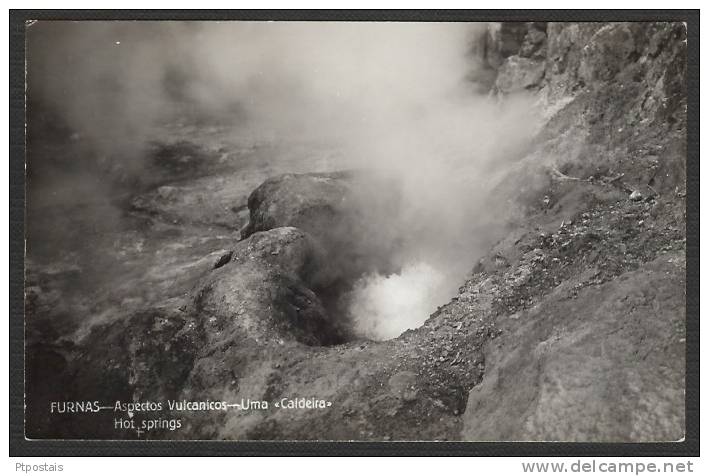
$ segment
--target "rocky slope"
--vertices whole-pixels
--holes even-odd
[[[490,92],[502,98],[519,90],[535,91],[547,116],[533,148],[498,185],[491,200],[521,211],[497,244],[475,265],[456,297],[436,311],[423,326],[386,342],[372,342],[354,338],[343,323],[334,321],[337,284],[382,263],[389,250],[362,234],[356,207],[348,197],[361,178],[357,173],[281,175],[266,181],[247,198],[241,189],[226,197],[214,174],[191,180],[160,185],[129,202],[134,212],[170,232],[170,222],[193,228],[190,260],[163,264],[162,275],[148,282],[158,297],[142,300],[124,319],[100,321],[80,332],[68,325],[49,336],[45,324],[57,311],[56,283],[80,279],[81,271],[28,266],[28,436],[78,437],[373,440],[667,441],[684,437],[685,276],[686,43],[684,25],[661,23],[576,24],[536,23],[493,26],[479,59],[487,65]],[[46,400],[155,401],[168,399],[237,402],[244,398],[274,402],[283,398],[314,397],[331,403],[322,409],[195,412],[182,416],[182,428],[141,434],[113,429],[114,413],[49,415]],[[195,190],[205,193],[207,206],[188,202]],[[341,256],[343,236],[357,245]],[[233,200],[236,209],[226,214],[223,204]],[[176,417],[164,409],[159,417]]]

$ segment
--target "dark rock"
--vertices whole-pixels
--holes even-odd
[[[390,271],[394,265],[398,243],[403,238],[395,220],[387,217],[396,217],[399,209],[400,196],[396,182],[383,178],[356,172],[341,172],[328,174],[286,174],[269,179],[256,189],[249,198],[250,222],[241,234],[245,238],[256,232],[268,230],[277,227],[295,227],[304,231],[315,240],[324,255],[314,280],[317,286],[330,286],[342,280],[350,280],[370,271]]]
[[[597,289],[584,288],[572,302],[553,295],[537,308],[529,311],[506,334],[487,349],[485,380],[471,392],[464,416],[463,438],[480,441],[676,441],[684,437],[684,345],[683,341],[684,305],[684,267],[672,258],[659,258],[645,266]]]
[[[267,180],[248,197],[248,205],[250,212],[250,220],[241,237],[246,238],[255,232],[268,230],[277,227],[290,226],[317,233],[330,228],[340,219],[339,212],[343,210],[345,200],[350,191],[349,174],[286,174]]]
[[[222,346],[226,339],[241,340],[248,338],[255,338],[263,341],[284,339],[300,341],[309,345],[318,345],[328,342],[327,316],[317,296],[307,285],[318,266],[319,251],[313,240],[303,231],[290,227],[282,227],[256,233],[238,243],[231,256],[231,261],[208,274],[195,295],[196,311],[211,323],[207,325],[208,332]]]
[[[214,269],[220,268],[226,264],[231,260],[233,253],[232,251],[228,251],[221,255],[214,264]]]
[[[630,63],[632,55],[636,52],[634,36],[628,24],[619,23],[602,26],[591,38],[582,50],[581,62],[579,66],[579,77],[588,84],[597,81],[610,81],[625,67]]]
[[[519,51],[519,56],[528,58],[545,59],[546,57],[546,31],[535,28],[530,28],[527,33]]]
[[[487,63],[495,69],[499,68],[507,57],[517,54],[521,47],[528,32],[528,24],[520,22],[505,22],[503,23],[491,23],[488,28],[488,33],[486,51],[486,57]]]

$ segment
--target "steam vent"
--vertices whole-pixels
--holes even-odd
[[[287,440],[656,442],[681,440],[685,435],[686,29],[683,23],[358,23],[120,22],[99,28],[95,22],[39,22],[28,30],[26,333],[26,436],[32,438]]]

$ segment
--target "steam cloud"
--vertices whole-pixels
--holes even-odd
[[[356,328],[361,335],[374,339],[387,339],[396,337],[404,330],[420,326],[426,320],[434,303],[442,303],[450,297],[447,292],[445,273],[423,262],[419,262],[407,265],[398,273],[387,276],[376,274],[367,275],[359,280],[351,294],[351,310]]]
[[[39,22],[28,29],[28,86],[31,97],[37,98],[91,142],[98,154],[128,163],[139,174],[146,140],[161,124],[186,110],[197,117],[231,122],[237,132],[264,140],[324,143],[341,150],[342,168],[369,169],[400,183],[403,205],[395,216],[372,206],[366,211],[372,235],[397,236],[403,241],[396,258],[400,271],[389,276],[369,275],[361,278],[353,289],[350,310],[361,334],[377,339],[393,338],[405,329],[419,326],[432,310],[452,296],[475,259],[498,237],[505,220],[496,207],[505,197],[491,197],[499,180],[524,152],[535,130],[535,110],[529,97],[509,97],[502,101],[479,93],[470,80],[481,60],[472,53],[486,26],[482,24],[451,23],[211,22]],[[362,204],[366,209],[369,191],[363,191]]]

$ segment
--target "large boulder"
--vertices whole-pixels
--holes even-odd
[[[485,380],[471,391],[465,414],[463,439],[479,441],[576,441],[580,442],[677,441],[684,437],[684,317],[684,261],[681,255],[673,254],[662,257],[603,286],[583,288],[570,300],[566,286],[561,286],[538,305],[504,320],[503,336],[487,348]]]
[[[238,340],[250,338],[262,341],[293,340],[310,345],[320,345],[328,341],[327,316],[318,298],[308,285],[323,256],[314,241],[304,231],[291,227],[281,227],[254,234],[237,244],[228,261],[209,273],[199,286],[195,296],[195,307],[205,323],[208,335],[213,335],[213,341],[221,345],[229,339]]]
[[[350,193],[351,174],[341,173],[337,174],[284,174],[267,180],[248,197],[248,205],[250,212],[250,220],[247,226],[242,232],[242,237],[246,238],[257,231],[264,231],[281,226],[292,226],[311,232],[320,233],[330,228],[340,220],[341,213],[345,207],[346,198]]]
[[[307,233],[318,245],[326,256],[313,279],[313,285],[320,288],[336,286],[344,281],[351,281],[366,272],[377,271],[385,272],[394,270],[402,236],[397,220],[401,197],[396,179],[358,171],[354,172],[349,171],[324,174],[284,174],[267,180],[250,195],[248,202],[250,221],[242,232],[242,238],[248,238],[254,233],[280,227],[295,227]]]
[[[125,319],[94,325],[88,334],[76,344],[62,343],[32,351],[33,398],[28,403],[34,408],[28,431],[36,437],[116,437],[113,417],[129,415],[104,412],[98,414],[58,415],[49,413],[48,400],[79,401],[98,401],[110,407],[116,401],[163,401],[201,395],[214,399],[229,386],[234,376],[247,373],[243,368],[256,362],[270,349],[299,348],[329,344],[338,338],[319,299],[307,284],[321,254],[312,239],[303,231],[293,228],[276,228],[265,232],[259,232],[238,243],[220,259],[209,259],[213,264],[197,284],[190,300],[168,301],[162,306],[136,312]],[[134,438],[140,435],[127,430],[121,437]],[[35,381],[42,375],[46,381]]]

